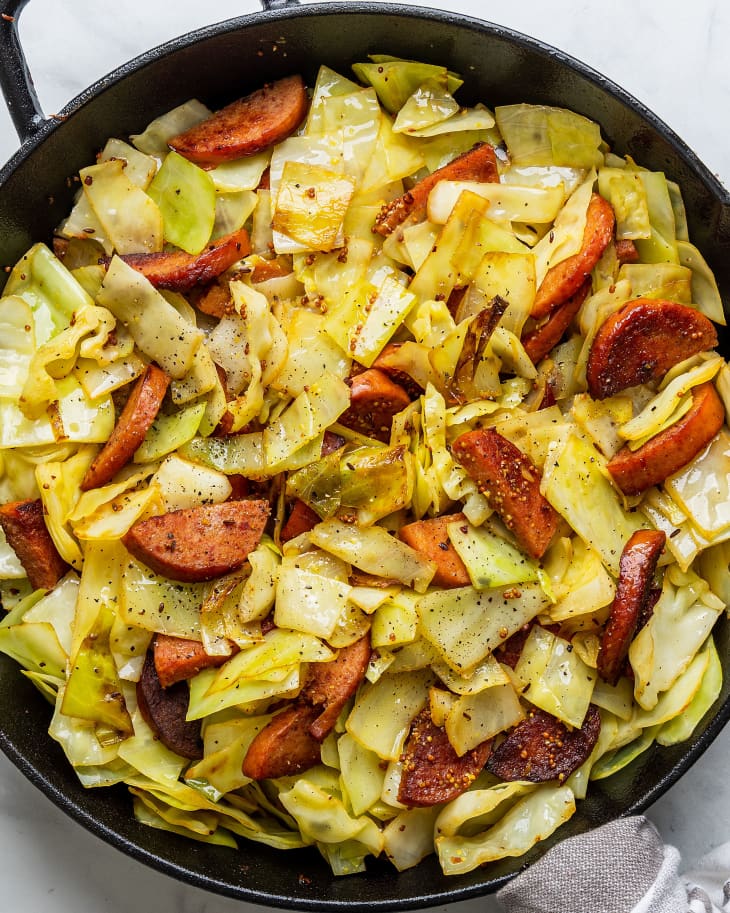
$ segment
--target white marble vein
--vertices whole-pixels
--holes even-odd
[[[730,186],[730,67],[727,50],[730,45],[730,6],[722,0],[666,1],[660,4],[627,0],[532,0],[487,6],[482,0],[443,1],[450,10],[489,19],[542,39],[570,53],[609,76],[662,117],[726,183]],[[0,755],[0,913],[148,913],[251,913],[262,908],[221,898],[178,883],[143,866],[102,843],[60,812]],[[80,0],[62,5],[52,0],[32,0],[23,16],[23,35],[38,90],[46,112],[54,112],[90,83],[135,54],[193,28],[260,8],[251,0],[218,0],[205,4],[195,0],[176,0],[174,7],[164,0],[120,3],[116,0]],[[730,749],[730,730],[726,730],[692,770],[648,811],[666,840],[679,847],[687,868],[714,845],[730,838],[730,784],[725,765]],[[0,104],[0,162],[8,159],[19,145],[7,114]],[[436,908],[451,913],[496,913],[498,906],[492,898]]]

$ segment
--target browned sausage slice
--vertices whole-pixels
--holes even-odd
[[[525,335],[522,339],[522,343],[529,358],[536,364],[540,361],[558,344],[583,304],[591,289],[591,282],[585,282],[578,291],[555,309],[548,317],[545,323]]]
[[[598,658],[597,669],[602,678],[610,684],[616,684],[621,673],[630,644],[635,635],[644,606],[650,600],[653,575],[666,540],[665,533],[657,530],[639,530],[632,535],[624,548],[620,559],[619,572],[615,596],[602,637]]]
[[[192,255],[180,250],[176,251],[132,254],[122,255],[124,261],[146,277],[155,288],[181,292],[189,291],[193,287],[209,283],[231,266],[250,252],[250,243],[248,233],[244,228],[210,242],[198,255]]]
[[[596,333],[589,356],[586,372],[588,389],[593,399],[604,399],[632,386],[660,379],[676,364],[696,354],[714,348],[718,341],[716,329],[709,319],[696,309],[669,300],[638,298],[628,303],[604,322]]]
[[[692,390],[693,401],[690,410],[674,424],[634,451],[625,445],[608,463],[607,467],[618,487],[627,495],[638,494],[655,485],[659,484],[691,462],[712,440],[725,422],[724,406],[712,383],[705,383]]]
[[[203,746],[201,736],[201,720],[185,721],[189,703],[189,688],[185,682],[179,682],[168,688],[163,688],[157,675],[152,651],[147,652],[141,676],[136,688],[138,705],[143,718],[165,746],[182,757],[194,760],[203,758]]]
[[[596,706],[590,704],[582,728],[569,730],[561,721],[543,710],[536,709],[523,721],[495,748],[487,762],[487,769],[501,779],[506,781],[525,780],[532,782],[541,782],[557,779],[563,781],[588,758],[600,734],[600,715]]]
[[[399,353],[403,343],[388,343],[373,363],[372,367],[379,370],[388,375],[394,382],[403,387],[412,398],[416,400],[423,392],[423,387],[401,367]]]
[[[491,750],[492,739],[483,742],[460,757],[453,748],[444,729],[435,725],[432,721],[429,709],[425,708],[414,719],[402,757],[403,766],[398,793],[398,801],[409,807],[426,807],[452,800],[465,791],[474,781],[486,763]]]
[[[322,741],[334,726],[340,713],[350,697],[354,694],[365,675],[371,655],[370,638],[366,635],[347,647],[341,648],[332,662],[312,663],[309,667],[308,675],[299,698],[318,709],[319,713],[310,726],[310,732],[315,739]]]
[[[297,128],[306,115],[308,104],[306,88],[301,76],[294,75],[274,82],[232,103],[197,125],[172,139],[169,145],[180,154],[198,165],[213,166],[261,151],[283,140]]]
[[[540,558],[548,547],[559,522],[558,514],[540,492],[541,473],[530,459],[511,442],[492,429],[486,428],[465,433],[456,439],[452,446],[452,454],[459,461],[520,544],[532,557]]]
[[[241,566],[260,540],[270,513],[270,504],[264,500],[238,500],[180,510],[139,521],[132,526],[122,540],[129,551],[158,575],[184,582],[196,582],[214,579]]]
[[[371,368],[351,378],[351,394],[350,405],[339,419],[340,424],[383,442],[389,442],[393,417],[412,402],[406,391],[378,369]]]
[[[588,277],[613,237],[615,218],[611,205],[599,195],[594,193],[591,198],[587,212],[587,220],[581,247],[578,253],[557,264],[549,269],[539,287],[532,308],[531,315],[536,318],[544,317],[578,291]]]
[[[108,483],[119,470],[129,462],[144,439],[159,410],[170,382],[169,376],[157,366],[150,364],[136,383],[108,440],[87,471],[79,487],[84,491],[102,486]]]
[[[428,197],[434,186],[442,180],[467,181],[475,181],[487,183],[500,182],[495,152],[491,145],[482,144],[462,154],[424,178],[403,195],[383,206],[375,220],[374,231],[384,236],[388,235],[407,218],[412,217],[416,222],[425,219]]]
[[[5,504],[0,507],[0,523],[9,544],[16,554],[26,573],[30,583],[34,589],[51,589],[66,572],[69,567],[59,554],[46,526],[41,499],[28,499]]]
[[[317,764],[321,759],[320,743],[310,734],[310,728],[319,711],[315,708],[299,702],[288,706],[274,717],[254,738],[243,761],[242,768],[244,775],[255,780],[275,778],[296,774]]]
[[[286,522],[281,530],[280,537],[281,542],[286,542],[314,528],[320,521],[319,515],[302,500],[298,499],[294,501]]]
[[[467,569],[449,538],[448,525],[455,522],[467,523],[465,516],[459,513],[415,522],[401,527],[398,533],[400,539],[437,565],[437,570],[432,580],[433,585],[450,588],[469,586],[471,582]]]
[[[620,264],[627,263],[636,263],[639,259],[639,253],[637,248],[633,241],[628,239],[615,240],[615,245],[616,257]]]
[[[155,668],[160,682],[163,688],[168,688],[177,682],[191,678],[203,669],[220,666],[231,657],[224,655],[213,656],[206,653],[202,643],[168,635],[157,633],[153,640],[153,653]],[[234,647],[235,653],[239,649]]]

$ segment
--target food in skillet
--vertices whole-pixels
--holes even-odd
[[[688,238],[680,187],[608,149],[595,123],[567,110],[531,105],[462,108],[453,97],[462,81],[443,67],[380,57],[354,66],[357,83],[322,66],[311,94],[297,75],[278,81],[214,113],[194,100],[160,117],[129,142],[113,138],[81,174],[75,205],[50,248],[36,244],[10,273],[0,304],[0,573],[3,604],[0,644],[54,706],[49,729],[86,787],[127,783],[140,821],[187,837],[233,847],[238,836],[285,849],[315,844],[338,875],[361,871],[369,856],[385,855],[402,870],[436,851],[445,874],[458,874],[507,855],[521,855],[568,819],[594,779],[610,776],[645,751],[688,738],[721,689],[721,668],[711,632],[730,596],[730,439],[726,427],[730,372],[715,348],[724,310],[710,270]]]

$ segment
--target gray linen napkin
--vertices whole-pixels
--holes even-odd
[[[680,858],[676,848],[664,844],[654,825],[641,815],[617,820],[585,834],[564,840],[551,849],[537,862],[499,891],[497,897],[507,913],[696,913],[720,913],[730,907],[716,907],[702,886],[681,880],[678,870]]]

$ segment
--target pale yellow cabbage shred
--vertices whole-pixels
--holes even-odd
[[[198,840],[235,848],[237,835],[283,849],[315,845],[337,875],[365,871],[367,858],[383,854],[402,872],[435,852],[446,875],[457,875],[505,857],[522,855],[571,817],[592,780],[612,775],[656,743],[669,746],[690,737],[718,696],[723,676],[711,629],[730,601],[730,435],[725,429],[687,466],[639,498],[626,499],[613,483],[606,464],[625,444],[636,449],[686,415],[694,386],[712,381],[730,411],[730,371],[721,357],[705,353],[675,367],[659,385],[639,386],[599,402],[586,393],[586,367],[593,340],[605,319],[638,296],[672,298],[724,324],[722,301],[708,264],[688,239],[680,189],[664,176],[607,152],[596,123],[561,109],[529,105],[462,108],[452,95],[462,82],[445,68],[376,55],[356,69],[366,88],[324,66],[319,72],[306,121],[295,134],[269,150],[203,171],[169,150],[167,140],[211,114],[197,99],[159,117],[129,143],[113,138],[81,176],[80,191],[58,234],[69,244],[63,258],[36,244],[10,273],[0,305],[0,501],[41,498],[50,536],[70,570],[52,591],[31,593],[18,557],[0,534],[0,591],[8,612],[0,623],[0,650],[17,660],[54,708],[50,730],[86,787],[127,783],[139,821]],[[601,734],[589,758],[564,783],[499,782],[486,771],[458,798],[431,808],[407,808],[397,798],[411,720],[426,706],[459,755],[509,731],[536,706],[579,728],[591,702],[601,710]],[[240,570],[209,583],[179,583],[157,575],[127,552],[120,540],[137,520],[229,499],[236,475],[271,487],[275,525]],[[241,772],[246,751],[282,702],[298,697],[310,663],[324,663],[367,634],[374,649],[364,681],[321,746],[321,765],[262,787]],[[526,453],[542,473],[541,491],[560,516],[560,530],[540,562],[527,557],[450,449],[460,433],[491,426]],[[642,262],[620,265],[611,246],[593,271],[591,290],[564,343],[534,366],[520,340],[543,276],[581,249],[590,195],[598,190],[615,208],[618,239],[634,241]],[[192,764],[162,745],[139,713],[135,688],[151,638],[160,633],[197,641],[224,662],[191,678],[188,720],[201,720],[205,756]],[[633,674],[609,685],[596,672],[601,632],[614,598],[622,548],[640,527],[666,532],[659,601],[628,652]],[[117,254],[160,252],[170,242],[192,252],[242,225],[250,229],[253,251],[224,276],[231,303],[222,319],[197,311],[182,295],[160,291]],[[80,482],[114,425],[113,394],[134,382],[152,360],[172,377],[169,399],[131,462],[106,485],[81,494]],[[389,443],[368,438],[339,423],[350,403],[348,379],[354,361],[368,369],[393,341],[389,363],[415,380],[423,391],[395,418]],[[423,176],[484,140],[498,145],[499,183],[442,180],[428,197],[426,213],[384,238],[371,229],[380,209]],[[448,525],[448,536],[473,584],[450,589],[434,585],[435,564],[393,535],[404,522],[459,511],[467,518]],[[312,530],[282,545],[285,496],[296,493],[320,516]],[[498,324],[465,371],[462,353],[496,295],[505,302]],[[500,662],[499,644],[536,619],[515,670]],[[255,284],[251,274],[274,255],[289,274]],[[345,439],[340,451],[319,461],[328,430]],[[452,291],[464,288],[458,307],[448,306]],[[261,622],[272,612],[276,627],[266,633]],[[557,403],[540,409],[548,389]],[[195,220],[176,197],[200,212]],[[212,435],[222,421],[230,435]]]

